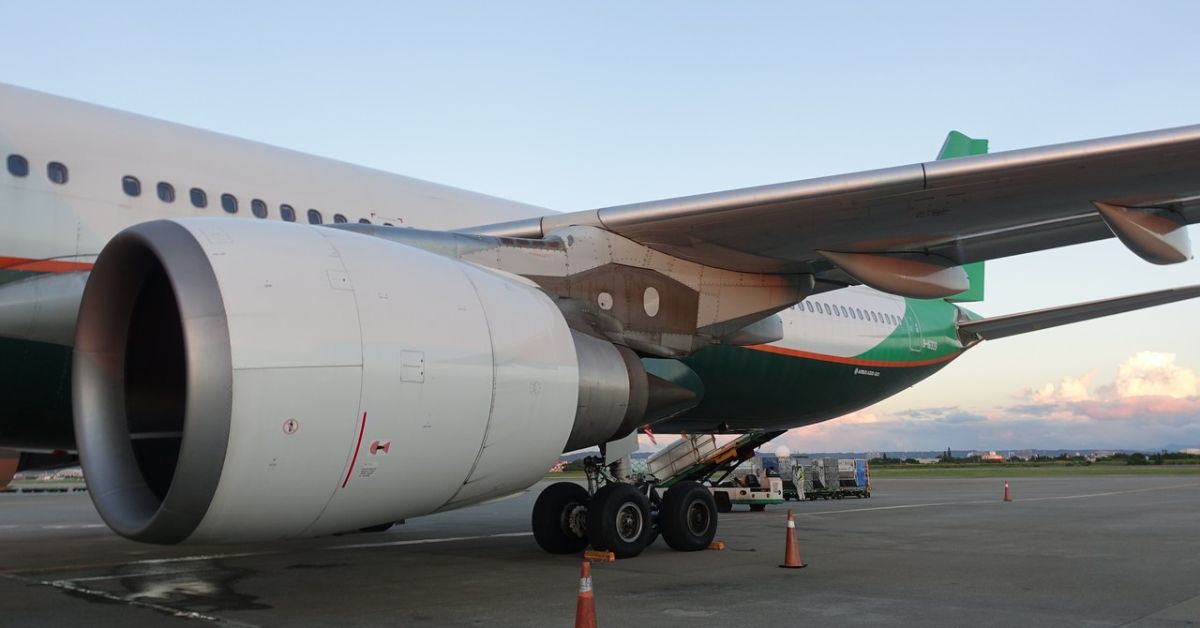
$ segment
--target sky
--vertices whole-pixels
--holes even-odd
[[[990,140],[995,151],[1200,123],[1200,39],[1194,36],[1200,5],[1190,2],[831,3],[578,2],[75,2],[35,3],[0,0],[0,81],[565,211],[570,211],[931,160],[950,128]],[[1200,302],[1188,302],[983,344],[925,382],[862,412],[788,434],[780,440],[799,451],[1199,446]],[[1153,267],[1112,240],[989,262],[986,300],[972,309],[994,315],[1200,282],[1200,262]]]

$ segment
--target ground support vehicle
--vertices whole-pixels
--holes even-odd
[[[719,512],[730,512],[735,505],[747,505],[751,511],[763,511],[767,505],[784,503],[783,480],[777,476],[759,477],[759,486],[745,486],[732,482],[723,482],[719,485],[708,487],[713,494]]]
[[[659,480],[659,486],[670,486],[682,481],[696,481],[708,486],[713,495],[718,512],[729,512],[733,505],[745,504],[755,511],[763,510],[766,505],[784,503],[782,478],[756,474],[753,482],[746,483],[747,475],[739,482],[730,481],[731,476],[742,463],[754,457],[756,447],[778,436],[781,431],[747,433],[718,448],[715,435],[686,435],[680,440],[651,456],[647,463],[648,473]]]

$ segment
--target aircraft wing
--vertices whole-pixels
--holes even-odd
[[[1200,284],[1072,305],[1049,308],[1029,312],[961,322],[957,325],[961,335],[974,335],[983,340],[992,340],[1058,326],[1188,299],[1200,297]]]
[[[473,228],[468,232],[537,239],[559,228],[578,224],[599,227],[661,252],[709,266],[738,271],[771,274],[814,273],[819,281],[868,284],[886,290],[871,279],[881,260],[930,260],[947,267],[1117,236],[1138,255],[1160,264],[1190,258],[1184,225],[1200,221],[1200,125],[953,159],[821,178],[541,217]],[[921,268],[911,266],[890,272],[903,273]]]

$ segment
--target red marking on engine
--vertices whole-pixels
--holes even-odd
[[[365,426],[368,413],[364,412],[361,421],[360,430],[352,458],[346,475],[341,485],[342,489],[346,487],[352,473],[360,450],[363,437],[365,430]]]
[[[381,452],[384,454],[390,453],[390,441],[382,441],[376,440],[371,443],[369,450],[372,455],[376,455]]]

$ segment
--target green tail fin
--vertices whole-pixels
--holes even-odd
[[[988,139],[974,139],[957,131],[951,131],[947,136],[938,155],[937,159],[942,160],[973,155],[987,154],[988,150]],[[965,291],[946,298],[949,302],[975,302],[984,300],[984,289],[985,271],[983,262],[974,262],[963,267],[968,276],[970,287]]]

